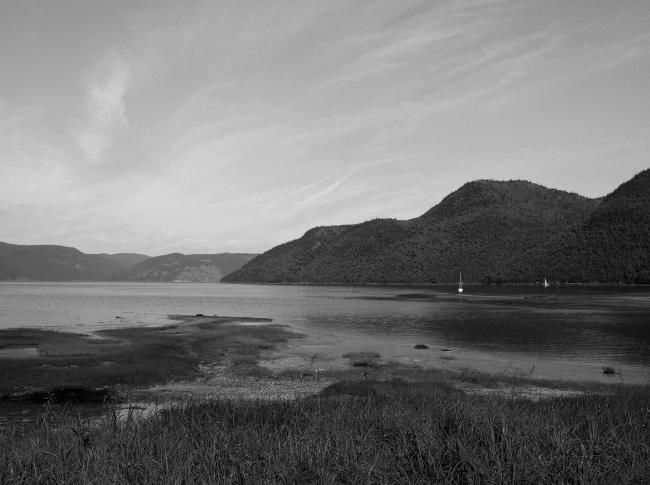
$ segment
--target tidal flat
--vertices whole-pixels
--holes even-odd
[[[162,382],[200,377],[199,364],[204,361],[217,362],[228,361],[231,365],[243,369],[255,368],[259,359],[275,345],[288,340],[294,334],[279,326],[270,324],[269,319],[240,317],[170,316],[174,323],[159,327],[143,327],[101,330],[90,335],[35,329],[14,329],[0,330],[0,350],[7,354],[0,357],[4,371],[0,376],[0,394],[14,394],[35,391],[50,387],[123,387],[146,386]],[[238,322],[256,323],[256,326],[241,326]]]
[[[131,402],[151,402],[223,398],[270,399],[286,399],[315,394],[332,383],[352,379],[387,381],[398,378],[413,382],[444,381],[467,393],[482,394],[497,393],[513,395],[512,389],[518,389],[520,395],[555,396],[587,389],[602,391],[614,385],[641,385],[649,383],[647,373],[626,369],[571,363],[572,378],[562,379],[566,372],[564,363],[539,360],[531,366],[529,360],[509,356],[506,364],[497,356],[474,351],[441,347],[432,342],[424,343],[386,341],[367,334],[358,339],[346,334],[343,338],[316,332],[305,334],[266,318],[196,315],[170,315],[170,324],[156,327],[111,328],[84,334],[30,328],[0,330],[0,362],[4,371],[0,376],[0,409],[20,407],[20,400],[42,402],[42,395],[66,396],[66,390],[73,390],[71,399],[83,400],[83,391],[104,390],[107,398]]]
[[[351,342],[337,359],[325,359],[309,347],[300,355],[290,351],[306,341],[305,335],[265,318],[177,315],[163,327],[108,329],[88,335],[40,330],[1,330],[0,349],[30,349],[30,352],[5,353],[0,384],[5,401],[22,406],[26,403],[11,400],[20,396],[39,400],[37,417],[0,425],[0,482],[5,483],[39,482],[58,483],[168,483],[191,482],[232,483],[398,483],[465,482],[560,483],[564,482],[643,483],[650,474],[650,387],[613,383],[552,381],[528,376],[429,367],[416,359],[392,360],[381,350],[367,350],[374,342]],[[418,344],[412,345],[408,355],[451,355],[454,349]],[[55,406],[57,401],[85,401],[83,407]]]

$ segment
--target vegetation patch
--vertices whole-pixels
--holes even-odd
[[[33,427],[0,429],[0,482],[119,483],[505,483],[644,483],[650,475],[650,394],[647,388],[619,388],[614,394],[571,397],[543,401],[513,400],[498,396],[467,396],[444,382],[413,383],[398,379],[390,381],[344,382],[326,388],[321,395],[290,401],[222,400],[172,407],[146,420],[128,419],[122,422],[111,413],[95,423],[69,415],[67,423],[53,426],[53,417],[46,415]]]

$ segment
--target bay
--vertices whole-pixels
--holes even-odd
[[[140,325],[152,326],[169,323],[168,314],[193,314],[266,317],[304,333],[360,342],[381,340],[384,345],[418,343],[448,347],[466,352],[508,356],[582,363],[633,366],[640,369],[650,369],[650,288],[615,288],[557,287],[546,290],[538,287],[467,287],[464,296],[456,295],[454,287],[368,287],[178,283],[100,283],[0,282],[0,329],[32,327],[91,334],[98,329]]]

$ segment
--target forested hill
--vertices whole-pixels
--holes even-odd
[[[86,254],[75,248],[55,245],[17,245],[0,242],[0,280],[31,280],[40,281],[109,280],[128,267],[130,262],[145,260],[148,256],[136,254]]]
[[[123,280],[134,281],[183,281],[218,282],[226,275],[239,268],[256,256],[255,254],[241,253],[199,254],[185,255],[178,253],[174,253],[151,258],[133,266],[127,271],[118,277]]]
[[[607,196],[588,218],[582,223],[537,248],[535,252],[528,257],[529,265],[525,265],[525,260],[520,261],[519,267],[520,275],[511,275],[510,278],[520,279],[525,275],[531,277],[527,267],[539,267],[556,282],[586,282],[636,284],[650,284],[650,169],[642,172]]]
[[[379,219],[355,225],[320,227],[309,230],[299,239],[277,246],[226,277],[223,281],[236,282],[389,283],[435,283],[456,281],[461,270],[467,282],[508,282],[527,283],[543,279],[572,282],[606,282],[645,281],[648,264],[649,171],[644,171],[603,199],[592,199],[523,181],[499,181],[483,180],[467,183],[420,217],[406,221]]]

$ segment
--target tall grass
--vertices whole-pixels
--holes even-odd
[[[129,419],[120,422],[111,412],[97,424],[72,417],[54,427],[47,416],[32,429],[22,433],[15,429],[3,430],[0,439],[0,482],[79,483],[548,483],[647,483],[650,473],[650,392],[646,389],[621,389],[613,395],[560,399],[536,402],[495,397],[465,396],[443,384],[412,385],[397,381],[390,383],[361,382],[336,384],[320,396],[292,401],[216,401],[180,406],[148,420]]]

